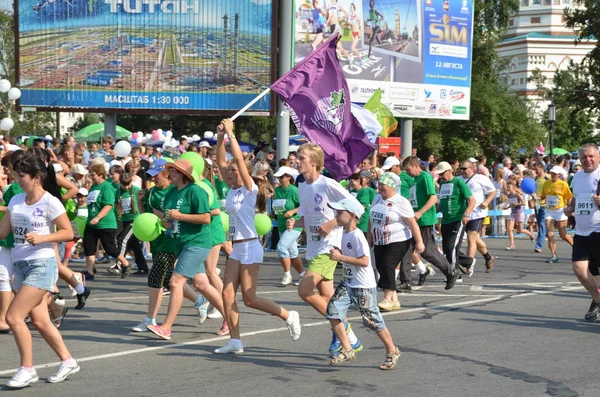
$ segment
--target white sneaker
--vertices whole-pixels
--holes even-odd
[[[5,383],[5,387],[13,389],[18,389],[26,387],[33,383],[38,381],[39,378],[35,369],[30,370],[20,367],[16,373],[14,374],[12,378]]]
[[[436,272],[435,271],[433,267],[429,262],[426,266],[429,271],[430,271],[429,276],[431,276],[435,275]]]
[[[199,305],[195,305],[195,307],[198,313],[198,320],[199,324],[201,324],[205,322],[207,318],[207,313],[209,304],[208,300],[204,297],[202,296],[203,302]]]
[[[146,326],[147,325],[157,325],[156,322],[146,317],[145,317],[143,321],[130,329],[134,332],[147,332],[148,330]]]
[[[208,311],[207,317],[210,319],[222,319],[223,317],[222,315],[216,308],[212,307],[212,309]]]
[[[239,345],[235,344],[230,341],[227,344],[220,348],[215,349],[213,353],[220,354],[229,354],[227,353],[236,354],[240,354],[244,352],[244,351],[243,347],[241,343]]]
[[[298,280],[295,282],[294,283],[295,286],[299,286],[299,285],[301,282],[303,278],[303,276],[299,276]]]
[[[476,263],[476,259],[474,258],[473,257],[473,261],[471,265],[468,269],[467,276],[469,279],[474,273],[474,271]]]
[[[74,374],[80,371],[80,367],[75,360],[75,366],[69,366],[62,362],[59,366],[55,374],[47,378],[47,382],[52,383],[57,383],[61,382],[66,379],[68,375]]]
[[[293,280],[291,275],[285,274],[284,275],[280,284],[285,286],[291,284]]]
[[[295,342],[300,337],[301,333],[301,327],[300,322],[299,315],[297,311],[289,311],[289,316],[286,322],[288,328],[290,333],[290,335]]]

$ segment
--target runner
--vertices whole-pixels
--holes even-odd
[[[536,245],[533,252],[541,253],[546,235],[546,201],[540,199],[545,182],[550,179],[545,172],[545,166],[543,162],[537,161],[533,167],[536,173],[535,184],[536,182],[536,191],[534,196],[535,204],[535,215],[538,227],[538,232],[536,240]]]
[[[546,202],[546,215],[545,219],[548,241],[551,256],[545,263],[555,263],[559,261],[556,252],[556,244],[554,234],[555,229],[558,229],[560,237],[570,245],[573,246],[573,239],[567,233],[567,224],[568,218],[564,212],[565,208],[569,203],[573,196],[568,184],[562,179],[563,173],[562,167],[554,166],[550,170],[551,179],[544,183],[540,198]]]
[[[13,197],[8,205],[6,216],[0,222],[0,238],[6,238],[12,229],[15,241],[11,254],[14,267],[14,278],[13,289],[17,292],[8,310],[6,318],[13,334],[21,356],[21,366],[14,376],[5,384],[9,388],[23,388],[39,380],[37,372],[33,367],[32,337],[24,318],[29,314],[33,324],[61,360],[59,367],[55,374],[47,378],[48,383],[62,382],[67,376],[79,372],[80,368],[76,361],[69,352],[59,332],[50,319],[46,297],[49,292],[53,292],[58,276],[58,269],[54,244],[67,241],[73,238],[73,232],[63,206],[59,199],[44,190],[42,186],[49,174],[51,166],[46,166],[41,159],[31,154],[26,154],[15,166],[19,182],[24,192]]]
[[[579,149],[579,157],[583,170],[574,175],[572,185],[574,198],[564,212],[568,216],[574,214],[576,222],[572,259],[574,272],[580,282],[593,298],[589,309],[584,318],[588,321],[593,321],[600,317],[600,294],[596,280],[590,275],[599,276],[600,252],[600,213],[599,209],[600,203],[600,169],[599,165],[600,159],[600,153],[597,145],[591,143],[582,145]]]
[[[514,230],[516,227],[518,233],[523,233],[528,235],[533,242],[535,238],[533,233],[523,227],[524,219],[524,212],[523,208],[526,204],[526,202],[521,191],[518,190],[516,182],[512,181],[507,182],[507,188],[508,206],[511,210],[511,213],[507,223],[507,232],[509,240],[509,245],[506,250],[515,250],[514,234]]]
[[[298,189],[294,184],[296,171],[289,167],[283,166],[273,175],[279,179],[280,185],[275,188],[275,195],[272,205],[273,211],[277,217],[278,227],[280,238],[277,247],[277,252],[281,262],[284,272],[281,284],[285,286],[291,284],[293,280],[290,271],[292,265],[299,274],[299,279],[296,285],[298,285],[305,274],[305,270],[303,266],[302,261],[298,254],[298,240],[303,228],[287,228],[286,221],[289,218],[298,219],[297,213],[300,203]]]
[[[231,120],[225,118],[218,127],[217,152],[217,165],[231,187],[227,195],[226,207],[230,220],[229,235],[233,243],[233,251],[227,261],[225,275],[223,294],[224,313],[229,327],[231,338],[225,346],[214,350],[218,354],[230,353],[237,354],[245,352],[240,338],[239,321],[239,312],[236,300],[237,289],[241,287],[244,304],[248,307],[256,309],[279,317],[285,321],[293,340],[300,338],[301,330],[298,312],[294,311],[289,311],[272,301],[256,297],[256,291],[260,266],[263,260],[263,250],[258,240],[258,236],[254,225],[255,207],[257,201],[258,188],[252,179],[237,140],[233,132],[233,124]],[[233,159],[227,164],[224,143],[225,134],[229,137]]]
[[[358,50],[358,46],[360,43],[361,23],[356,11],[356,7],[354,3],[350,3],[350,12],[348,18],[348,23],[352,31],[352,38],[351,51],[353,55],[350,56],[350,63],[352,64],[356,59],[360,59],[360,51]]]
[[[311,45],[312,51],[315,51],[320,44],[323,43],[324,39],[325,12],[319,7],[319,0],[313,0],[312,3],[313,6],[312,11],[312,19],[309,21],[312,23],[313,31],[316,35]]]
[[[352,305],[359,309],[362,317],[364,326],[376,332],[386,349],[386,358],[379,368],[383,370],[390,370],[395,367],[401,354],[399,349],[394,343],[377,306],[377,290],[374,272],[370,265],[370,251],[368,242],[363,233],[355,225],[364,213],[363,205],[354,198],[348,198],[336,203],[328,203],[329,207],[335,210],[337,223],[344,228],[344,234],[342,238],[341,249],[333,248],[330,252],[331,260],[342,262],[344,278],[339,284],[328,304],[326,316],[330,321],[333,330],[340,341],[342,348],[337,355],[330,360],[331,365],[355,359],[355,352],[350,343],[343,324],[348,308]]]
[[[372,49],[372,45],[375,38],[377,38],[378,43],[381,44],[381,41],[378,34],[381,30],[379,25],[382,20],[384,20],[384,16],[377,10],[375,8],[375,0],[370,0],[369,5],[368,17],[367,22],[371,29],[371,34],[369,44],[369,48],[367,58],[368,61],[371,56]]]

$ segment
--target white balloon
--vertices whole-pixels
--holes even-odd
[[[200,140],[201,138],[196,134],[195,133],[192,137],[193,142],[196,142]]]
[[[172,138],[170,144],[170,146],[175,147],[177,147],[179,145],[179,141],[176,139]]]
[[[9,91],[11,87],[11,83],[7,80],[6,79],[2,79],[1,81],[0,79],[0,92],[5,93]]]
[[[2,119],[0,122],[0,129],[4,130],[5,131],[10,131],[14,126],[14,121],[10,118],[7,117],[7,118]]]
[[[8,96],[10,100],[18,100],[21,96],[21,92],[19,88],[13,87],[8,91]]]
[[[123,140],[121,141],[120,141],[115,144],[114,151],[117,157],[125,157],[130,154],[131,150],[131,145],[128,141]]]
[[[166,136],[167,140],[170,140],[171,139],[173,135],[172,131],[168,130],[170,131],[167,131]]]
[[[160,134],[162,134],[163,130],[159,128],[158,130],[157,128],[157,132]]]
[[[204,136],[205,139],[212,139],[214,135],[214,133],[210,131],[205,131]]]
[[[145,134],[144,138],[147,140],[152,138],[152,134]]]

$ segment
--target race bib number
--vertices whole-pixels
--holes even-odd
[[[416,185],[413,185],[409,190],[409,200],[411,205],[413,209],[418,209],[418,204],[416,194]]]
[[[518,202],[518,198],[514,197],[512,198],[508,198],[508,204],[510,205],[519,203]]]
[[[387,206],[380,204],[378,204],[371,208],[371,221],[374,225],[379,226],[381,226],[385,224],[387,217],[388,212],[389,210]]]
[[[598,208],[595,203],[592,195],[586,194],[581,194],[576,197],[575,214],[578,215],[589,215],[598,210]],[[548,202],[547,200],[547,205],[549,205]]]
[[[286,211],[285,206],[287,200],[285,199],[277,199],[272,202],[272,206],[273,210],[276,215],[281,215],[285,214]]]
[[[440,188],[440,198],[448,198],[452,195],[454,187],[454,185],[450,183],[446,183],[448,184],[443,184]]]
[[[11,218],[12,229],[16,245],[17,244],[26,244],[25,235],[32,230],[32,226],[29,217],[19,214],[13,214]]]
[[[88,205],[96,203],[97,200],[100,192],[100,190],[96,190],[89,192],[89,193],[87,197],[87,203]]]
[[[548,207],[555,208],[559,206],[559,200],[558,196],[554,195],[549,195],[547,196],[546,197],[546,206]]]
[[[317,242],[321,240],[321,235],[319,234],[319,230],[320,226],[324,223],[324,217],[319,215],[315,216],[308,216],[306,219],[308,224],[307,232],[309,240]]]
[[[123,215],[131,213],[132,209],[132,200],[129,196],[128,198],[123,198],[122,201],[122,213]]]
[[[229,214],[229,236],[231,240],[233,240],[235,236],[236,232],[237,220],[237,216],[235,215]]]
[[[354,270],[355,270],[353,266],[348,266],[350,265],[343,264],[343,277],[348,281],[350,281],[356,277],[356,274]]]

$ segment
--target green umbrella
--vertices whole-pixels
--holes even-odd
[[[83,141],[90,142],[99,141],[103,138],[105,134],[104,130],[105,128],[104,123],[97,123],[88,126],[82,129],[75,134],[74,137],[76,141]],[[126,139],[133,133],[127,130],[123,127],[117,126],[116,129],[117,140],[122,139]]]
[[[549,154],[558,155],[562,155],[570,153],[570,152],[564,149],[560,148],[553,148],[552,153]]]

